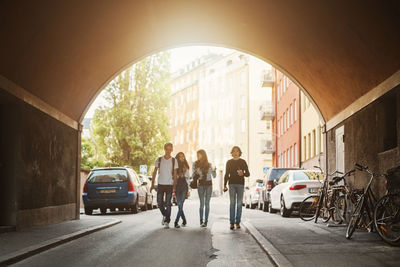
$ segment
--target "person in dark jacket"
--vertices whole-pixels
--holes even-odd
[[[230,209],[230,229],[233,230],[236,223],[236,229],[240,229],[241,216],[242,212],[242,207],[244,188],[245,181],[244,177],[249,177],[250,175],[246,161],[239,157],[243,154],[241,150],[238,146],[234,146],[231,151],[232,159],[228,160],[226,164],[226,171],[224,179],[224,191],[228,190],[227,189],[227,183],[229,182]]]
[[[186,198],[188,191],[188,187],[190,176],[189,169],[189,165],[183,152],[179,152],[176,156],[177,164],[178,162],[177,177],[177,183],[176,190],[175,194],[177,199],[178,211],[175,222],[174,226],[176,227],[174,228],[180,228],[179,224],[179,219],[182,218],[182,226],[186,226],[187,222],[183,209],[184,202]]]

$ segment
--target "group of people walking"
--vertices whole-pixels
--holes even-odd
[[[189,165],[183,152],[176,153],[175,159],[172,155],[173,147],[173,143],[166,143],[164,146],[164,155],[160,157],[156,160],[152,178],[152,182],[151,191],[154,187],[154,183],[158,173],[157,203],[162,215],[162,225],[168,229],[171,219],[171,202],[172,194],[175,193],[178,207],[178,210],[174,224],[174,228],[180,228],[179,222],[182,218],[182,226],[187,226],[187,220],[183,208],[184,204],[189,188],[197,189],[200,201],[199,213],[200,223],[200,227],[207,227],[210,210],[210,201],[212,193],[212,178],[216,178],[216,167],[209,162],[206,152],[202,149],[197,151],[197,159],[193,164],[191,173],[189,170]],[[246,161],[240,158],[242,153],[239,147],[234,146],[231,151],[232,158],[226,164],[226,172],[224,178],[224,192],[229,190],[230,200],[230,229],[233,230],[235,225],[238,230],[240,227],[244,186],[244,178],[250,175]]]

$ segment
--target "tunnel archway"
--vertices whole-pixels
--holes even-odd
[[[0,52],[0,86],[4,108],[3,114],[13,113],[12,119],[2,118],[3,125],[12,125],[0,136],[10,144],[0,157],[1,167],[14,181],[9,183],[20,201],[16,209],[19,213],[10,221],[23,221],[42,213],[49,224],[55,207],[63,209],[62,219],[79,217],[79,212],[74,209],[79,195],[67,194],[66,188],[78,191],[79,185],[70,183],[79,177],[80,122],[88,104],[116,73],[129,64],[157,51],[183,44],[219,44],[247,52],[275,65],[307,91],[310,97],[319,108],[329,131],[342,122],[400,84],[399,16],[400,12],[400,2],[371,1],[362,5],[345,1],[313,1],[305,5],[301,2],[256,0],[249,2],[237,0],[205,1],[154,0],[124,1],[84,1],[76,2],[43,0],[39,1],[1,1],[0,6],[0,33],[3,37]],[[33,205],[31,192],[36,178],[54,194],[50,197],[35,191],[43,199]],[[27,191],[17,190],[14,182],[19,179],[26,185]],[[49,166],[55,162],[65,168],[65,173]],[[50,177],[63,177],[63,183],[53,182]],[[44,131],[37,125],[47,125],[52,131]],[[375,152],[368,160],[376,162]],[[43,149],[40,156],[35,145]]]

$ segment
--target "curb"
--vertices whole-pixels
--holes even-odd
[[[28,247],[0,257],[0,266],[6,266],[15,263],[42,252],[58,246],[79,238],[101,230],[108,228],[117,224],[121,223],[122,220],[114,219],[110,222],[106,223],[96,226],[93,226],[76,232],[51,239],[38,244],[34,245]]]
[[[246,221],[247,222],[243,222],[244,225],[249,232],[260,246],[269,256],[274,263],[279,267],[283,266],[287,267],[291,267],[293,266],[290,262],[283,254],[279,252],[277,248],[260,233],[250,222]]]

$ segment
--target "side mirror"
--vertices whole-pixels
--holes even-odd
[[[279,184],[278,180],[274,180],[273,184],[274,182],[274,185],[278,185]]]
[[[249,187],[247,186],[244,188],[247,190],[249,190]]]

